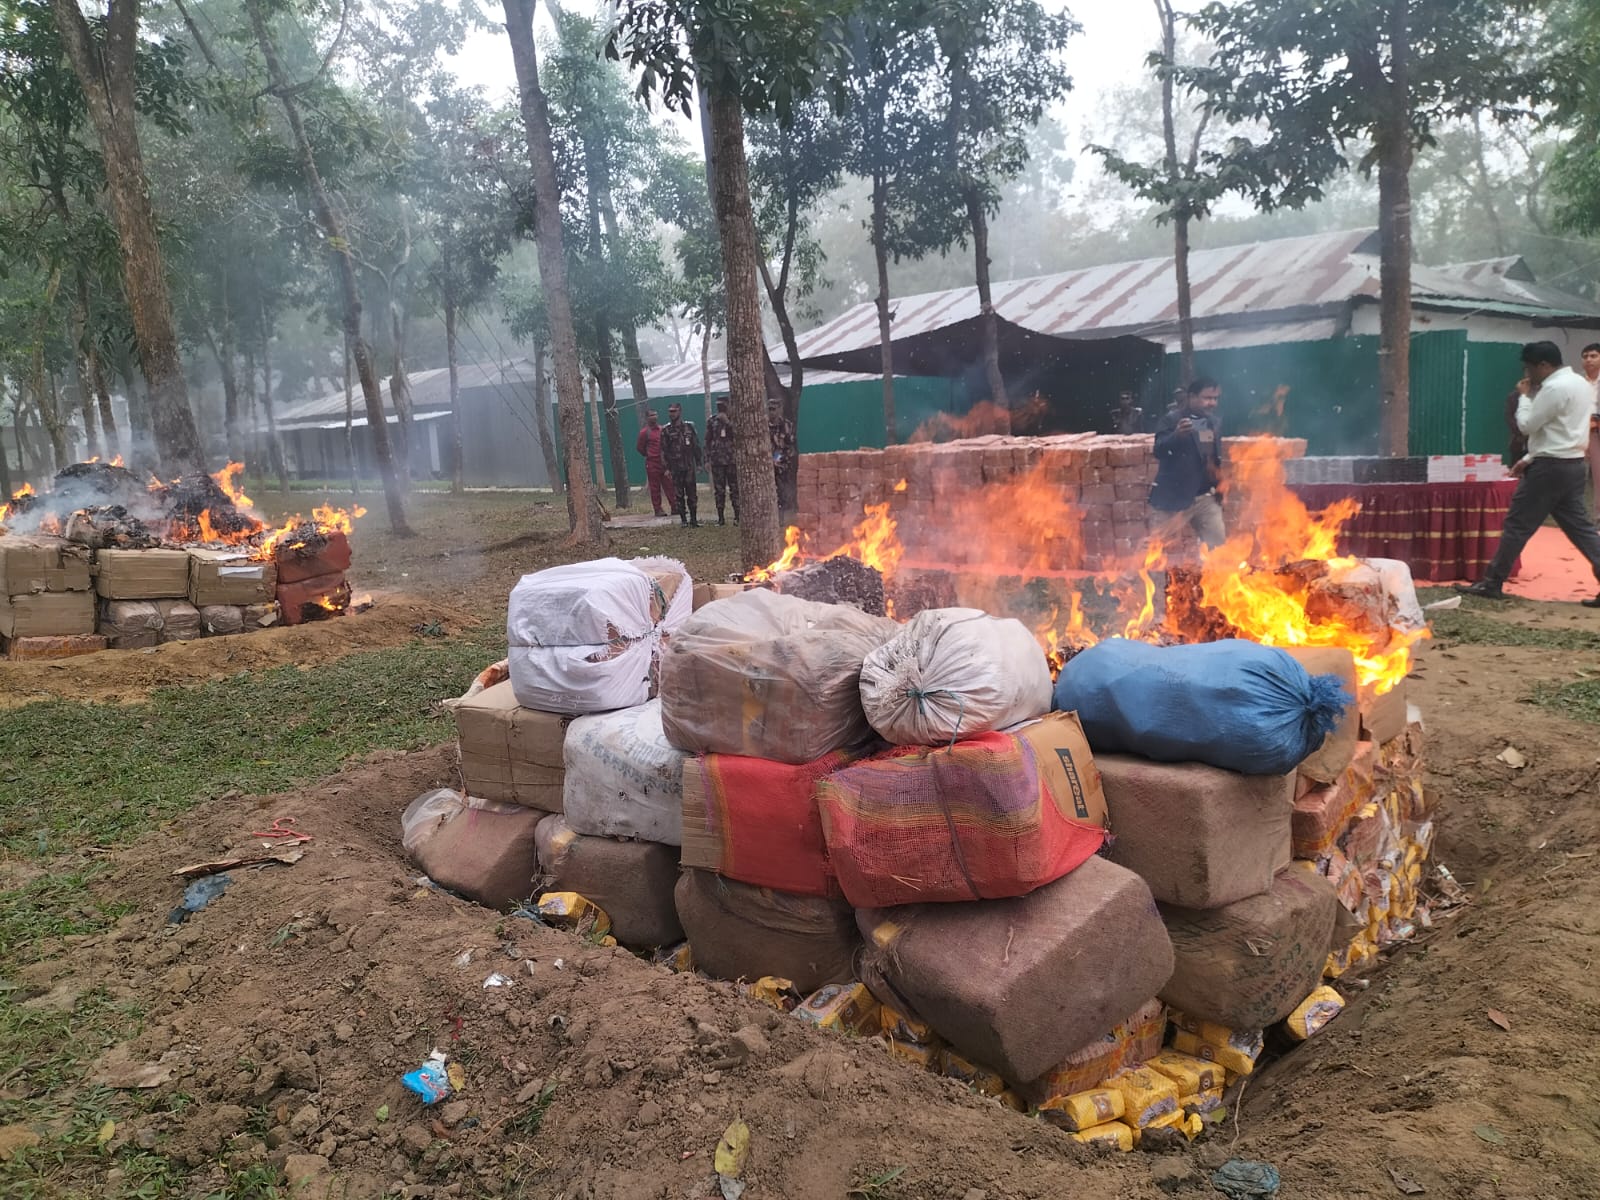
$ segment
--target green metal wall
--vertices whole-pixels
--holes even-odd
[[[1467,452],[1462,449],[1467,333],[1463,330],[1413,333],[1411,340],[1410,371],[1409,447],[1411,455],[1457,455]]]
[[[797,444],[801,453],[815,453],[885,446],[881,383],[874,379],[803,386]],[[968,406],[958,381],[926,377],[896,377],[894,390],[897,426],[902,439],[937,412],[963,412]],[[704,393],[699,391],[681,395],[651,395],[648,404],[665,424],[668,405],[681,403],[685,420],[694,422],[703,439],[707,416]],[[630,484],[645,483],[643,458],[634,449],[642,419],[641,408],[630,406],[619,409]],[[592,465],[596,431],[593,420],[586,419]],[[609,458],[602,454],[605,485],[613,486]]]
[[[1466,414],[1465,454],[1506,454],[1510,433],[1504,419],[1505,400],[1523,374],[1520,358],[1521,345],[1514,343],[1472,342],[1467,345]]]

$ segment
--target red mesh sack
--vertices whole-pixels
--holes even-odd
[[[830,863],[846,898],[858,908],[929,902],[954,902],[1022,896],[1069,873],[1102,848],[1107,814],[1100,779],[1076,713],[1057,713],[1010,733],[990,732],[943,747],[900,747],[836,772],[818,786],[817,796]]]
[[[747,756],[706,754],[685,763],[682,794],[683,832],[680,864],[712,871],[745,883],[799,895],[835,898],[841,894],[830,867],[815,796],[816,782],[861,757],[859,752],[838,751],[803,765],[790,765]]]

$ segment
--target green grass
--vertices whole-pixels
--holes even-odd
[[[1531,696],[1532,702],[1571,719],[1589,723],[1600,724],[1600,679],[1561,684],[1547,682],[1536,685]]]
[[[1496,619],[1464,607],[1458,610],[1433,613],[1432,621],[1435,640],[1440,643],[1467,644],[1580,651],[1600,650],[1600,632],[1584,629],[1551,629]]]
[[[450,721],[437,702],[460,693],[480,669],[503,651],[500,629],[483,626],[457,638],[420,637],[401,647],[357,654],[307,670],[291,666],[241,675],[191,688],[166,688],[135,705],[88,704],[62,700],[41,701],[6,713],[0,725],[0,848],[13,857],[49,858],[86,846],[121,843],[182,813],[203,799],[235,788],[249,793],[278,791],[334,772],[347,760],[381,748],[411,749],[448,738]]]

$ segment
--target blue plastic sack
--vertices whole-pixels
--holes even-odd
[[[1311,676],[1293,657],[1281,650],[1242,640],[1165,647],[1122,639],[1109,639],[1074,656],[1061,671],[1054,694],[1056,709],[1077,712],[1093,751],[1127,753],[1162,762],[1198,762],[1250,775],[1288,774],[1320,746],[1353,700],[1335,675]]]

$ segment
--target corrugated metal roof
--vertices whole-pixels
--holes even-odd
[[[1325,317],[1293,322],[1277,322],[1197,331],[1194,340],[1195,350],[1222,350],[1262,345],[1325,340],[1337,335],[1341,323],[1338,318]],[[1157,339],[1169,353],[1177,353],[1180,347],[1180,337],[1174,332]]]
[[[534,376],[532,364],[525,358],[495,363],[463,363],[458,365],[458,385],[463,391],[478,388],[499,389],[507,392],[514,387],[525,396],[531,387]],[[341,389],[321,396],[291,404],[275,414],[279,425],[303,425],[316,421],[336,418],[341,428],[345,411],[345,392]],[[440,368],[407,373],[414,413],[449,409],[449,382],[447,369]],[[388,376],[380,378],[380,387],[385,409],[392,410]],[[355,384],[354,400],[355,412],[364,412],[364,403],[359,384]]]
[[[1257,321],[1263,326],[1336,315],[1355,300],[1379,297],[1378,233],[1370,228],[1197,251],[1190,258],[1191,291],[1196,318],[1201,328]],[[1106,338],[1131,335],[1163,342],[1175,335],[1177,309],[1172,257],[1166,256],[993,284],[994,309],[1002,319],[1034,333],[1063,338]],[[1570,296],[1553,305],[1550,291],[1523,281],[1507,267],[1498,271],[1474,263],[1458,269],[1413,266],[1413,290],[1420,302],[1432,297],[1482,302],[1544,305],[1567,311],[1586,311]],[[895,298],[892,330],[896,341],[934,332],[980,316],[975,286]],[[797,339],[803,360],[827,359],[879,345],[876,307],[868,301]]]
[[[649,370],[644,377],[649,396],[699,395],[703,388],[701,365],[698,361],[668,364]],[[804,373],[803,386],[807,387],[831,384],[877,380],[881,376],[812,369]],[[711,392],[726,392],[728,388],[726,366],[724,360],[714,360],[709,364]],[[631,384],[618,380],[617,394],[619,398],[632,398]],[[777,366],[783,382],[788,383],[788,369],[784,362],[778,361]]]

